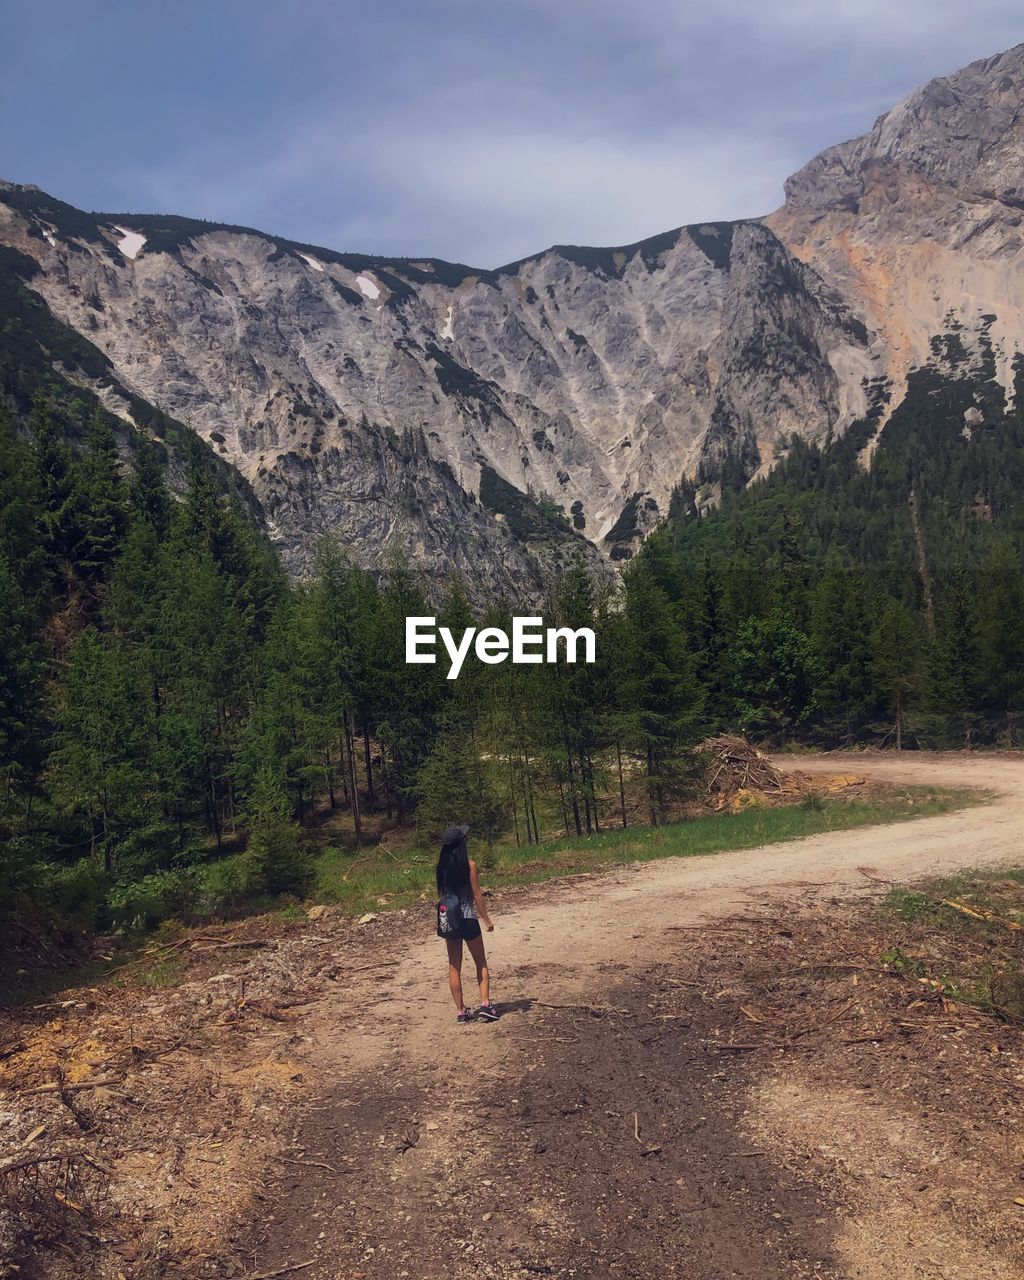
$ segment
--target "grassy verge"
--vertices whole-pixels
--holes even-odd
[[[656,828],[614,829],[600,834],[526,848],[498,847],[489,853],[477,843],[472,852],[484,868],[486,885],[496,888],[596,870],[602,867],[674,857],[694,857],[779,843],[817,834],[938,815],[981,802],[985,797],[977,791],[916,787],[871,799],[816,798],[814,803],[721,813]],[[355,914],[384,907],[407,906],[432,893],[435,852],[426,850],[392,851],[383,846],[358,853],[328,848],[319,858],[315,897]]]
[[[934,879],[912,887],[899,886],[890,891],[880,909],[881,918],[895,928],[895,943],[882,961],[953,1002],[971,1005],[1008,1022],[1024,1026],[1024,867],[964,871],[952,876]]]
[[[1011,867],[992,870],[964,870],[954,875],[932,879],[917,888],[897,887],[888,894],[884,906],[906,923],[927,920],[948,929],[972,933],[1000,928],[1004,919],[1017,928],[1024,928],[1024,868]]]

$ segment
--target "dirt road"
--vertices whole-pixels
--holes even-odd
[[[429,1280],[441,1276],[708,1277],[937,1277],[979,1280],[1018,1274],[1016,1261],[983,1225],[947,1212],[957,1179],[932,1197],[903,1184],[938,1163],[970,1183],[975,1155],[961,1145],[954,1153],[910,1112],[855,1090],[831,1094],[785,1063],[769,1072],[740,1053],[722,1053],[713,1002],[665,1014],[658,999],[701,987],[716,958],[743,940],[733,920],[884,891],[884,883],[972,866],[1020,863],[1024,849],[1024,762],[1004,756],[833,757],[795,762],[802,771],[853,772],[896,782],[980,787],[996,794],[985,806],[892,827],[863,829],[714,857],[657,862],[538,887],[494,904],[496,931],[487,937],[495,997],[505,1012],[500,1023],[457,1028],[444,980],[443,947],[430,935],[395,947],[391,977],[360,973],[312,1013],[303,1033],[317,1097],[294,1117],[289,1174],[265,1196],[266,1211],[238,1243],[260,1273],[301,1264],[310,1280]]]

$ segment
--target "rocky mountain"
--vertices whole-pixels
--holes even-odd
[[[96,411],[102,410],[124,460],[143,444],[150,445],[150,456],[161,467],[171,491],[183,496],[198,470],[211,475],[217,488],[232,493],[255,523],[263,524],[261,507],[245,478],[192,430],[149,403],[122,382],[110,360],[91,341],[57,319],[28,283],[39,273],[33,259],[0,244],[0,413],[27,431],[37,396],[41,393],[50,407],[58,410],[59,430],[74,450],[82,445]]]
[[[954,330],[974,348],[983,329],[990,334],[1002,386],[1011,388],[1013,360],[1024,334],[1024,44],[927,84],[880,118],[868,134],[825,151],[787,181],[785,206],[765,220],[795,256],[825,277],[866,324],[892,390],[892,405],[899,403],[909,371],[928,363],[943,335]]]
[[[766,219],[683,227],[634,245],[604,249],[559,246],[497,270],[341,253],[242,228],[166,216],[85,214],[31,187],[0,186],[0,241],[32,261],[24,278],[57,318],[96,345],[132,394],[187,423],[249,482],[290,565],[303,569],[319,531],[333,530],[363,564],[380,565],[391,546],[407,550],[439,580],[454,569],[490,589],[537,588],[545,573],[581,555],[626,559],[667,509],[672,490],[686,477],[697,485],[696,510],[773,464],[794,432],[810,440],[841,433],[882,403],[898,404],[910,370],[931,360],[944,333],[971,351],[983,337],[1007,387],[1024,331],[1021,220],[1024,215],[1021,113],[1023,46],[927,85],[880,119],[868,135],[824,152],[788,182],[784,207]]]

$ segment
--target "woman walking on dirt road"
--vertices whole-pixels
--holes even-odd
[[[463,824],[449,827],[442,834],[440,852],[436,868],[437,902],[437,934],[445,940],[447,946],[449,987],[457,1009],[457,1022],[467,1024],[474,1015],[464,1004],[461,974],[464,942],[475,962],[481,1002],[476,1015],[486,1021],[496,1021],[499,1015],[489,996],[489,974],[480,924],[490,933],[494,928],[485,904],[475,861],[469,859],[466,842],[469,827]]]

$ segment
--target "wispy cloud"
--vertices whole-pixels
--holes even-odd
[[[681,4],[678,0],[510,0],[499,6],[464,0],[394,0],[374,6],[318,0],[220,0],[215,13],[198,0],[176,0],[173,20],[126,0],[108,0],[101,21],[71,0],[12,10],[0,72],[0,112],[20,123],[0,138],[0,172],[35,181],[86,207],[172,210],[246,224],[332,247],[455,258],[489,267],[558,242],[625,243],[687,221],[760,214],[779,202],[784,177],[822,147],[868,128],[876,115],[917,84],[1024,38],[1019,0],[976,3],[966,23],[961,0],[720,0],[714,5]]]
[[[223,218],[225,208],[249,210],[248,224],[335,247],[409,256],[444,256],[483,266],[499,265],[555,243],[622,244],[686,222],[754,215],[770,211],[781,198],[781,178],[792,166],[794,154],[742,134],[709,138],[676,130],[672,137],[638,143],[615,137],[560,137],[538,131],[516,133],[477,128],[437,128],[408,137],[382,123],[355,134],[323,119],[294,131],[258,162],[213,145],[190,155],[186,166],[139,168],[123,177],[143,207],[171,208],[183,186],[191,193],[190,213]]]

